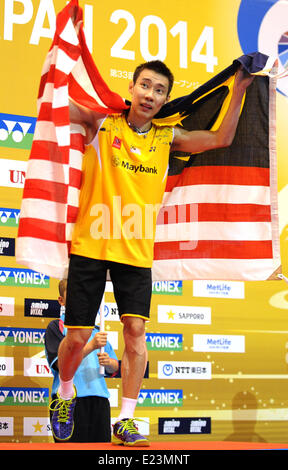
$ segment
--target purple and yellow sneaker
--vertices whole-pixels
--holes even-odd
[[[137,427],[134,423],[133,419],[124,419],[116,422],[113,427],[112,444],[128,446],[150,446],[148,439],[140,434]]]
[[[73,416],[76,403],[76,388],[74,394],[74,395],[71,399],[67,400],[61,399],[57,392],[57,398],[52,401],[49,408],[53,413],[51,422],[52,426],[52,430],[54,437],[58,440],[62,441],[66,441],[70,439],[73,433],[74,427],[74,420]]]

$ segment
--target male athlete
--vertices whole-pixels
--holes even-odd
[[[217,131],[189,131],[168,126],[159,126],[152,121],[154,117],[169,99],[174,77],[165,64],[159,61],[152,61],[137,67],[129,87],[131,106],[124,114],[104,116],[71,102],[70,111],[71,122],[81,123],[86,131],[86,150],[83,161],[83,180],[80,196],[79,213],[73,234],[68,282],[65,325],[68,329],[67,335],[60,345],[58,359],[60,382],[56,412],[59,416],[53,432],[60,439],[68,439],[73,429],[73,412],[77,393],[73,384],[73,377],[82,359],[83,349],[90,336],[104,291],[107,273],[109,269],[123,330],[125,346],[121,365],[122,387],[122,409],[113,429],[112,443],[133,446],[149,446],[149,440],[139,433],[133,421],[134,412],[147,362],[147,352],[145,338],[145,322],[149,317],[151,293],[151,272],[156,216],[147,236],[145,229],[145,208],[150,205],[154,206],[161,204],[167,178],[169,154],[172,150],[194,153],[227,146],[232,143],[238,122],[243,94],[253,78],[241,70],[237,71],[231,102],[220,127]]]

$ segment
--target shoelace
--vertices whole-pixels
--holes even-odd
[[[68,400],[64,400],[60,399],[56,398],[58,399],[53,400],[50,405],[49,408],[52,412],[58,411],[58,422],[66,422],[69,416],[70,406],[72,403],[72,399]],[[55,404],[55,406],[54,407],[51,405]]]
[[[119,434],[123,434],[125,431],[132,432],[138,434],[140,434],[136,426],[133,421],[133,419],[128,419],[128,420],[123,422],[119,428],[118,431]]]

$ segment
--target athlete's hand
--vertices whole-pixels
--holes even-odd
[[[234,86],[236,89],[237,90],[245,91],[247,87],[251,84],[255,77],[252,75],[251,75],[241,66],[237,72],[236,71]]]

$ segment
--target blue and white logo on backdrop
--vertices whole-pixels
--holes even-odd
[[[239,8],[238,17],[238,35],[240,44],[243,51],[246,54],[257,51],[272,57],[279,58],[279,73],[288,68],[288,2],[281,0],[242,0]],[[277,83],[277,90],[284,95],[288,97],[288,77],[280,79]]]

